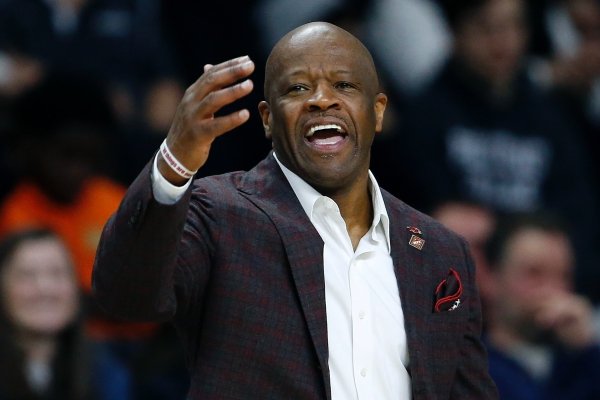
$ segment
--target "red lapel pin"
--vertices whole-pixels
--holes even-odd
[[[410,233],[421,235],[422,233],[422,232],[419,228],[412,226],[408,226],[407,229]]]

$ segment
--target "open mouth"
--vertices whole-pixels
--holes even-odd
[[[312,126],[308,131],[305,137],[312,144],[318,146],[332,146],[337,144],[344,140],[347,136],[346,132],[342,126],[337,124],[321,124]]]

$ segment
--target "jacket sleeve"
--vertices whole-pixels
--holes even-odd
[[[182,290],[176,282],[184,277],[185,273],[178,270],[178,250],[184,233],[186,216],[188,212],[191,195],[191,187],[175,205],[162,205],[153,198],[151,179],[151,163],[149,163],[131,185],[117,211],[109,220],[104,228],[96,256],[93,274],[93,293],[100,306],[114,316],[130,320],[161,321],[172,318],[177,310],[178,291]],[[202,246],[198,246],[197,260],[202,258]]]

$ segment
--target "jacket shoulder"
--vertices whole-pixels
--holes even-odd
[[[399,229],[408,229],[413,227],[417,228],[423,232],[427,232],[427,236],[437,238],[438,240],[456,242],[463,246],[466,242],[461,236],[452,231],[430,216],[405,203],[382,188],[381,190],[383,198],[391,218],[397,221],[404,221],[406,226],[400,226]]]

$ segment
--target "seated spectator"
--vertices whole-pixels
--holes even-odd
[[[0,400],[80,400],[96,398],[93,394],[95,390],[92,384],[92,368],[83,335],[80,314],[80,300],[77,282],[70,256],[62,242],[53,232],[43,229],[21,231],[5,237],[0,244]]]
[[[108,153],[106,136],[113,126],[112,114],[101,91],[87,81],[71,80],[65,77],[53,77],[19,97],[15,105],[12,132],[9,141],[12,167],[18,175],[18,183],[0,206],[0,236],[16,229],[31,226],[49,226],[62,237],[72,253],[78,278],[84,293],[89,293],[91,286],[91,272],[98,240],[103,224],[116,209],[124,193],[124,188],[107,177],[103,163]]]
[[[460,198],[483,205],[496,213],[530,212],[542,209],[553,210],[570,223],[569,232],[575,240],[577,259],[577,283],[580,290],[600,301],[600,271],[597,267],[598,254],[594,246],[597,235],[595,200],[588,168],[588,158],[580,142],[581,134],[550,95],[531,82],[526,73],[524,64],[527,39],[527,27],[525,21],[525,2],[521,0],[440,0],[453,36],[453,45],[451,58],[429,88],[411,103],[404,116],[404,122],[398,134],[391,141],[379,142],[384,154],[374,158],[374,170],[379,173],[381,184],[412,205],[427,212],[443,198]],[[376,165],[378,160],[386,160],[384,165]]]
[[[102,227],[118,206],[124,193],[124,188],[107,177],[101,163],[107,156],[105,139],[111,126],[110,108],[93,85],[73,79],[51,78],[23,95],[16,101],[14,138],[11,142],[13,159],[12,164],[20,175],[17,185],[0,206],[0,237],[14,231],[34,227],[49,227],[63,239],[73,257],[76,274],[87,307],[85,316],[86,332],[93,343],[93,351],[102,367],[98,372],[98,379],[107,384],[101,386],[103,398],[113,400],[128,400],[137,389],[134,367],[140,354],[146,351],[157,330],[157,324],[122,322],[108,316],[97,307],[90,297],[92,267]],[[183,375],[178,378],[184,386],[188,378]],[[177,346],[173,339],[172,346]]]
[[[574,252],[568,237],[563,227],[549,216],[527,215],[501,222],[488,244],[487,252],[492,272],[494,289],[489,308],[487,340],[490,372],[498,387],[501,399],[512,400],[600,400],[600,346],[594,336],[592,307],[587,299],[573,292]]]
[[[539,36],[547,36],[547,45],[538,49],[537,56],[531,63],[530,71],[534,80],[556,93],[562,105],[573,119],[580,125],[583,136],[584,145],[597,152],[600,147],[600,2],[596,0],[554,0],[545,4],[541,18],[542,23]],[[598,201],[600,183],[600,157],[596,156],[591,159],[591,169]]]

